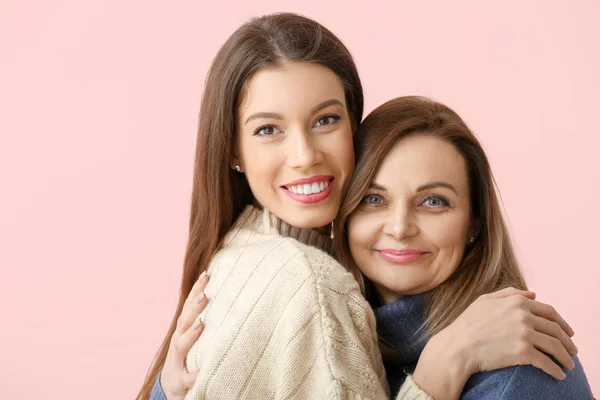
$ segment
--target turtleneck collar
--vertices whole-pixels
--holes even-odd
[[[279,218],[265,208],[249,205],[244,210],[234,225],[235,228],[242,228],[249,227],[260,230],[266,233],[277,234],[284,236],[293,238],[304,244],[315,247],[329,254],[332,254],[333,246],[332,238],[316,229],[310,228],[297,228]]]
[[[389,348],[394,353],[388,359],[397,365],[408,366],[416,364],[426,344],[427,340],[422,340],[425,336],[426,332],[423,326],[424,318],[426,307],[427,293],[416,295],[406,296],[396,302],[373,309],[376,317],[378,334],[382,344]]]

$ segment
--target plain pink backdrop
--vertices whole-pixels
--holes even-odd
[[[321,0],[228,2],[112,0],[0,0],[0,267],[0,399],[133,399],[166,330],[175,306],[186,239],[198,108],[206,71],[215,52],[233,30],[251,16],[277,11],[294,11],[319,20],[341,38],[354,54],[366,90],[366,112],[392,97],[411,94],[430,95],[456,109],[481,138],[491,160],[528,281],[541,300],[552,303],[574,327],[582,361],[597,397],[600,389],[599,298],[596,291],[600,276],[597,254],[600,222],[597,200],[600,173],[598,168],[600,68],[600,3],[596,1],[422,2],[409,1],[363,2],[325,2]]]

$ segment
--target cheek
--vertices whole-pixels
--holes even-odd
[[[366,214],[355,213],[350,216],[348,223],[348,232],[349,244],[353,257],[356,253],[355,259],[359,257],[366,251],[369,251],[376,240],[377,232],[375,221]]]
[[[328,158],[332,163],[337,164],[338,169],[343,172],[344,184],[347,183],[354,170],[355,160],[352,131],[349,125],[336,132],[336,135],[332,135],[331,139],[329,142]]]
[[[278,162],[277,156],[278,152],[273,151],[263,144],[258,142],[258,140],[248,140],[246,137],[246,140],[241,140],[238,147],[238,152],[243,171],[251,186],[259,186],[268,182],[276,170],[275,166]]]
[[[457,247],[460,243],[460,245],[464,245],[464,231],[455,225],[445,224],[437,227],[439,228],[429,235],[439,248],[450,248]]]
[[[425,231],[428,239],[438,248],[440,257],[438,260],[446,268],[453,271],[457,268],[462,258],[466,244],[466,239],[468,228],[468,222],[466,218],[460,218],[460,215],[452,218],[441,218],[430,222]]]
[[[469,220],[462,211],[455,210],[446,213],[427,215],[419,221],[421,234],[427,237],[427,239],[441,249],[451,247],[462,246],[466,245],[466,239],[468,228]]]
[[[345,133],[342,139],[338,144],[338,152],[340,152],[340,159],[344,159],[344,169],[350,173],[348,174],[352,174],[355,164],[355,159],[353,139],[352,133],[349,128]]]

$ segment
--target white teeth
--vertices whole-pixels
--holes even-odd
[[[327,189],[329,185],[329,181],[323,181],[321,182],[315,182],[311,184],[307,184],[292,186],[285,186],[288,190],[295,194],[302,194],[306,195],[318,193],[323,191]]]

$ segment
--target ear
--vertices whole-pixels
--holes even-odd
[[[481,231],[482,225],[481,221],[478,219],[473,219],[471,223],[471,227],[470,227],[468,236],[467,241],[468,245],[472,245],[471,238],[475,239],[473,241],[477,239]]]
[[[238,158],[234,158],[231,163],[230,165],[231,169],[235,170],[238,172],[242,173],[243,171],[243,169],[240,162]]]
[[[233,149],[231,150],[230,159],[230,168],[239,172],[243,171],[242,170],[242,163],[240,159],[238,150],[237,145],[234,141]]]

